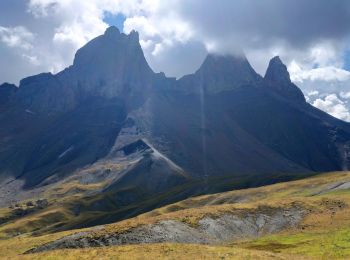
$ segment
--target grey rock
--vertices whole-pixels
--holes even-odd
[[[245,86],[255,86],[262,82],[262,77],[255,72],[244,55],[238,56],[209,54],[205,59],[202,65],[194,74],[185,76],[179,80],[179,84],[182,85],[182,88],[193,89],[195,92],[216,93],[233,90]]]
[[[270,60],[266,73],[264,78],[267,83],[269,87],[277,92],[282,96],[288,99],[298,102],[306,102],[305,98],[301,90],[294,84],[292,82],[287,68],[280,59],[278,55]]]
[[[18,87],[16,85],[7,83],[3,83],[5,84],[0,85],[0,107],[6,104],[10,99],[16,92],[18,89]]]
[[[32,253],[65,248],[79,248],[105,246],[128,244],[155,243],[162,243],[166,242],[173,243],[186,243],[215,244],[233,241],[238,239],[247,238],[252,238],[281,231],[288,228],[296,227],[303,218],[305,214],[303,209],[294,207],[286,209],[273,209],[269,212],[263,213],[256,212],[242,215],[226,214],[216,218],[209,217],[205,217],[199,221],[198,227],[192,227],[187,224],[174,220],[165,220],[158,223],[145,225],[134,228],[120,234],[109,234],[100,236],[96,233],[90,232],[79,233],[64,237],[58,240],[42,245],[27,252]]]

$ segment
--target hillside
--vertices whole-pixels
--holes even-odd
[[[0,257],[31,259],[52,257],[56,259],[98,256],[108,258],[116,255],[123,259],[132,256],[136,258],[164,257],[170,259],[181,257],[187,259],[195,258],[212,259],[270,259],[307,259],[311,257],[317,259],[350,258],[349,230],[350,176],[350,172],[335,172],[320,175],[301,180],[248,189],[232,191],[190,198],[117,223],[80,230],[75,230],[39,236],[34,236],[31,232],[11,238],[3,237],[0,243]]]
[[[0,207],[8,207],[5,216],[0,219],[3,224],[13,222],[12,228],[6,228],[7,236],[35,230],[39,234],[110,223],[136,216],[147,211],[194,196],[236,189],[249,188],[311,176],[317,173],[347,170],[350,166],[350,124],[337,119],[319,110],[307,103],[300,89],[291,81],[288,70],[279,57],[272,57],[264,77],[256,73],[244,55],[230,55],[208,54],[196,72],[177,79],[166,77],[164,73],[154,73],[145,59],[137,31],[133,31],[128,34],[121,33],[113,26],[77,51],[72,65],[57,74],[43,73],[22,79],[18,87],[7,84],[0,85],[0,126]],[[22,216],[32,215],[36,220],[20,224]],[[40,225],[41,219],[45,219],[47,225]]]
[[[209,53],[197,71],[178,79],[166,77],[164,73],[155,73],[146,61],[137,32],[121,33],[113,26],[78,50],[71,65],[57,74],[43,73],[22,79],[18,87],[10,84],[0,84],[0,233],[2,258],[27,252],[26,257],[44,256],[65,257],[73,252],[84,255],[93,252],[109,257],[116,250],[122,255],[121,250],[142,258],[137,249],[141,247],[153,257],[163,256],[176,257],[179,251],[188,250],[188,258],[203,250],[203,256],[221,257],[226,254],[242,258],[246,256],[277,257],[298,253],[322,256],[329,252],[332,257],[338,257],[336,247],[344,247],[341,253],[347,255],[346,246],[349,175],[346,171],[350,166],[350,124],[335,118],[308,104],[300,89],[291,80],[287,68],[278,56],[272,58],[264,76],[257,74],[244,55],[224,55]],[[331,174],[311,178],[320,172],[336,172]],[[311,242],[323,240],[325,245]]]
[[[256,73],[244,55],[228,55],[208,54],[196,72],[179,79],[168,78],[162,73],[154,73],[146,61],[139,40],[138,33],[134,31],[126,35],[113,26],[77,51],[72,65],[57,74],[44,73],[22,79],[18,87],[6,84],[1,85],[0,95],[5,101],[0,107],[0,140],[0,184],[16,183],[18,187],[16,193],[57,182],[100,160],[105,160],[112,151],[121,151],[143,140],[192,178],[223,177],[234,177],[253,173],[257,181],[272,180],[272,174],[298,175],[347,169],[349,165],[348,154],[350,135],[350,125],[327,114],[309,105],[298,87],[292,83],[286,67],[278,57],[271,59],[264,78]],[[131,162],[135,159],[127,153],[115,153],[113,158]]]

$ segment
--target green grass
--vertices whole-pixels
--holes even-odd
[[[161,244],[153,244],[131,245],[116,246],[95,248],[61,250],[57,250],[34,254],[18,255],[10,253],[5,255],[0,252],[1,259],[17,260],[28,259],[32,260],[37,259],[61,260],[86,259],[92,259],[107,260],[115,259],[128,260],[133,259],[137,260],[152,259],[162,259],[175,260],[180,259],[189,260],[196,259],[207,260],[218,259],[222,260],[235,259],[243,260],[292,259],[300,259],[297,257],[293,257],[286,255],[282,255],[274,253],[241,248],[235,248],[224,246],[216,246],[189,244],[179,244],[163,243]],[[2,249],[1,244],[0,245],[0,249]]]
[[[317,259],[350,259],[350,190],[327,191],[317,195],[318,191],[324,191],[333,184],[350,181],[350,172],[338,172],[311,177],[306,179],[260,187],[213,194],[194,197],[156,209],[138,216],[108,225],[102,230],[94,231],[93,236],[99,236],[108,233],[120,233],[141,225],[156,223],[162,220],[170,219],[184,222],[192,226],[196,226],[199,220],[206,216],[216,217],[226,213],[238,214],[250,212],[264,213],[282,207],[298,206],[304,208],[307,215],[298,226],[274,235],[266,235],[257,239],[242,241],[236,241],[225,245],[217,246],[163,244],[155,245],[141,245],[101,248],[91,248],[72,250],[60,250],[31,255],[26,255],[24,259],[89,259],[89,256],[98,256],[102,259],[110,259],[117,255],[124,260],[128,255],[138,259],[150,258],[181,259],[192,259],[196,257],[203,259],[267,259],[271,258],[292,259],[313,257]],[[148,206],[155,206],[170,196],[174,196],[193,187],[193,184],[186,184],[178,188],[157,196],[148,198],[141,203],[130,204],[123,208],[114,207],[110,204],[110,211],[97,211],[89,210],[90,205],[100,199],[107,199],[112,194],[103,194],[82,200],[81,194],[71,197],[64,197],[60,203],[54,204],[43,210],[12,221],[0,227],[0,259],[12,255],[10,259],[22,259],[22,253],[34,247],[72,233],[82,231],[82,229],[46,235],[39,235],[60,228],[54,225],[62,224],[66,228],[96,219],[123,214],[128,211],[141,210],[147,210]],[[80,216],[74,216],[69,208],[77,202],[83,206]],[[25,234],[5,239],[7,232],[13,234],[17,232]],[[6,215],[10,211],[3,209],[0,214]],[[75,184],[71,182],[71,186],[66,188],[71,189]]]
[[[294,234],[285,234],[269,235],[253,241],[245,243],[243,243],[243,248],[270,251],[276,253],[282,253],[303,255],[327,259],[336,259],[334,258],[346,259],[350,258],[350,227],[345,227],[344,229],[334,230],[324,230],[316,232],[302,232]]]

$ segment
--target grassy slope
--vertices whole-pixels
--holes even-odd
[[[236,241],[228,245],[216,246],[164,244],[154,245],[136,245],[102,248],[62,250],[30,255],[25,256],[30,259],[34,258],[73,259],[77,257],[86,258],[97,255],[107,259],[117,256],[121,259],[126,259],[129,255],[136,259],[166,257],[173,259],[181,257],[190,259],[194,258],[211,259],[216,258],[251,259],[279,257],[293,260],[297,257],[311,257],[328,259],[341,258],[350,258],[350,193],[350,189],[336,190],[330,188],[345,182],[350,182],[350,173],[341,172],[322,175],[302,180],[243,190],[239,190],[191,198],[183,201],[160,208],[131,219],[108,225],[103,230],[93,232],[97,236],[102,232],[122,232],[136,226],[149,223],[153,223],[165,219],[175,219],[195,225],[205,215],[218,216],[226,212],[255,211],[269,210],[278,207],[287,207],[291,205],[297,205],[302,207],[310,213],[297,228],[284,231],[278,234],[264,236],[257,239],[241,241]],[[0,258],[8,257],[13,258],[26,251],[31,248],[78,231],[68,231],[50,235],[34,237],[30,233],[13,238],[0,241]]]
[[[155,194],[144,189],[142,185],[142,181],[138,184],[127,184],[119,188],[118,187],[110,191],[105,189],[111,183],[107,181],[102,181],[97,183],[83,184],[74,179],[69,179],[49,187],[40,197],[31,198],[16,204],[16,207],[8,208],[0,208],[0,239],[30,232],[35,232],[35,234],[43,234],[107,223],[111,223],[129,216],[134,216],[153,209],[179,200],[189,196],[188,193],[197,185],[197,181],[190,181],[184,184],[181,184],[162,192]],[[50,204],[44,208],[37,208],[34,206],[27,206],[27,202],[34,202],[40,198],[45,198]],[[126,203],[118,200],[124,193],[133,194],[134,201]],[[118,164],[108,164],[97,170],[110,170],[121,166]],[[94,171],[93,166],[87,170]],[[18,213],[19,209],[26,214]],[[84,176],[84,170],[80,173]]]
[[[189,244],[171,244],[165,243],[163,244],[152,244],[117,246],[98,248],[85,249],[59,250],[31,255],[24,255],[18,256],[10,255],[3,256],[2,259],[53,259],[58,260],[62,259],[66,260],[75,259],[121,259],[125,260],[136,259],[142,260],[147,259],[228,259],[281,259],[292,258],[292,256],[284,255],[273,253],[247,249],[222,246],[213,246]],[[302,257],[297,257],[293,256],[293,259],[305,259]]]
[[[138,184],[132,183],[101,192],[109,185],[109,181],[103,181],[96,183],[90,183],[82,184],[74,176],[47,188],[47,190],[37,198],[28,199],[19,203],[19,210],[29,211],[24,215],[18,214],[18,208],[11,209],[7,208],[0,209],[0,223],[7,222],[0,225],[0,238],[10,237],[29,232],[35,232],[36,235],[50,233],[72,229],[83,228],[107,223],[111,223],[135,216],[154,209],[189,197],[197,194],[212,193],[246,187],[250,185],[263,185],[267,182],[260,182],[254,183],[255,175],[249,176],[229,177],[216,177],[207,181],[211,185],[205,184],[203,180],[188,180],[188,182],[176,186],[160,193],[155,194],[144,189],[142,179]],[[82,178],[87,173],[91,174],[98,170],[100,171],[111,170],[122,167],[120,164],[109,164],[92,166],[80,172]],[[45,198],[50,202],[48,207],[36,209],[32,207],[29,207],[25,204],[30,201],[34,202],[40,198]],[[283,175],[284,180],[277,174],[272,178],[276,181],[280,181],[287,180],[291,178],[300,178],[304,175],[293,176]],[[134,202],[126,203],[118,199],[125,197],[126,194],[132,195],[131,197],[136,198]]]

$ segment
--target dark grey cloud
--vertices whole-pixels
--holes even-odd
[[[46,71],[56,72],[71,64],[75,51],[90,39],[102,33],[108,25],[104,22],[112,18],[125,17],[124,31],[138,30],[146,58],[155,72],[163,71],[169,76],[179,77],[193,72],[198,68],[208,52],[240,53],[243,49],[254,68],[263,75],[269,60],[273,55],[279,55],[288,66],[294,79],[308,97],[310,103],[342,119],[350,121],[350,103],[349,72],[343,70],[345,53],[350,51],[350,0],[166,0],[85,0],[0,0],[0,84],[5,81],[16,83],[23,77]],[[112,16],[106,18],[104,14]]]
[[[178,11],[183,19],[190,22],[199,35],[220,42],[226,39],[232,40],[232,44],[248,45],[253,46],[263,46],[267,47],[277,42],[288,44],[295,48],[304,48],[317,42],[323,40],[343,40],[349,36],[350,32],[350,1],[346,0],[336,0],[332,1],[326,0],[264,0],[260,1],[254,0],[234,0],[206,1],[189,0],[187,1],[182,1]]]
[[[157,72],[164,71],[170,76],[180,77],[186,74],[193,73],[199,68],[205,57],[207,53],[205,47],[201,42],[195,41],[191,41],[183,45],[180,43],[176,45],[171,46],[165,49],[160,55],[154,56],[150,53],[145,52],[146,59],[151,62],[151,67]]]
[[[75,50],[88,40],[103,32],[105,25],[101,13],[122,14],[126,17],[127,29],[139,30],[141,39],[148,43],[144,45],[145,54],[154,71],[164,71],[167,75],[179,77],[195,70],[205,57],[207,50],[212,51],[234,53],[243,49],[259,73],[263,74],[270,57],[279,54],[288,65],[293,60],[310,66],[330,64],[340,66],[342,53],[350,44],[350,1],[346,0],[221,0],[217,1],[207,0],[103,0],[91,0],[87,1],[75,0],[64,1],[50,0],[8,0],[0,2],[0,27],[11,29],[18,27],[23,27],[33,34],[32,49],[10,46],[0,39],[0,82],[5,81],[17,82],[22,77],[43,71],[57,70],[71,64]],[[323,57],[334,56],[338,56],[328,62],[319,63],[315,57],[318,55]],[[315,46],[322,44],[320,54],[310,54]],[[38,63],[32,62],[36,56]]]

